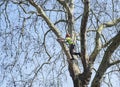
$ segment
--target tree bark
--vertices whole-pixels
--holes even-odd
[[[87,86],[89,83],[91,76],[91,70],[92,66],[91,65],[91,60],[89,63],[86,51],[86,29],[88,20],[89,12],[89,0],[84,0],[84,9],[81,25],[80,30],[81,34],[80,38],[81,36],[81,50],[82,56],[81,58],[84,70],[83,73],[80,71],[78,64],[78,61],[77,60],[71,61],[71,56],[69,52],[68,47],[66,47],[65,43],[61,43],[59,42],[63,50],[67,57],[67,61],[69,65],[68,66],[69,71],[73,81],[74,87],[87,87]],[[115,41],[114,40],[112,44],[111,42],[111,44],[108,48],[105,54],[102,62],[100,68],[99,68],[95,77],[92,83],[92,87],[99,87],[100,85],[100,80],[102,77],[104,73],[108,67],[109,63],[109,60],[106,60],[108,56],[108,58],[112,55],[106,55],[111,51],[109,51],[112,47],[112,51],[111,54],[112,54],[113,51],[117,48],[119,44],[117,43],[114,48],[113,45]],[[49,27],[55,35],[59,38],[61,37],[61,35],[59,31],[46,15],[41,6],[37,5],[34,1],[35,0],[28,0],[29,3],[36,8],[37,11],[40,16],[45,20]],[[74,7],[73,2],[75,0],[71,0],[70,3],[72,5],[68,5],[64,0],[57,0],[61,5],[65,7],[67,13],[68,19],[68,31],[72,36],[72,32],[74,28],[74,22],[73,11]],[[100,34],[99,33],[96,37],[98,38],[98,42],[95,44],[98,44],[98,47],[100,43],[99,42],[100,36],[99,36]],[[120,41],[120,37],[116,36],[117,39],[115,40],[118,42]],[[96,58],[96,55],[92,55],[91,59],[94,61],[93,57]],[[100,29],[104,28],[104,26],[101,26]],[[103,69],[104,66],[103,66],[105,63],[105,68]],[[99,71],[102,71],[100,74]],[[111,24],[108,25],[112,26]],[[106,26],[108,26],[107,23]],[[97,52],[96,54],[98,54]]]
[[[103,59],[100,65],[98,70],[97,71],[92,83],[91,87],[100,87],[100,82],[104,74],[108,68],[110,64],[110,58],[113,53],[114,53],[115,49],[117,49],[118,46],[120,46],[120,30],[117,35],[114,37],[112,42],[108,47],[105,52],[104,57],[103,55]]]

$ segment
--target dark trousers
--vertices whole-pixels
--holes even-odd
[[[72,56],[72,59],[74,59],[73,55],[77,55],[81,56],[81,54],[76,52],[75,52],[74,48],[75,50],[75,45],[73,44],[71,44],[69,48],[71,56]]]

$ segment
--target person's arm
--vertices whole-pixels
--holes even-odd
[[[67,41],[63,38],[57,38],[57,41],[64,42],[65,42]]]

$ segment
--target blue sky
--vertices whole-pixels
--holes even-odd
[[[44,46],[42,45],[44,36],[42,35],[45,34],[49,28],[46,24],[41,17],[37,17],[36,14],[31,15],[27,14],[26,14],[21,10],[19,6],[10,3],[7,8],[8,17],[4,12],[2,13],[4,14],[0,14],[0,18],[3,20],[0,20],[0,59],[0,76],[1,74],[0,85],[3,87],[8,87],[5,85],[10,85],[11,87],[13,86],[13,82],[12,81],[14,76],[14,80],[15,80],[17,85],[23,86],[23,84],[18,81],[23,80],[27,82],[33,78],[34,74],[33,70],[37,70],[36,67],[41,65],[49,59],[49,57],[45,52]],[[52,64],[47,64],[43,66],[43,68],[39,71],[38,76],[38,77],[40,77],[35,79],[36,83],[33,84],[38,85],[40,85],[44,87],[46,86],[45,82],[49,83],[47,84],[57,83],[57,81],[52,80],[55,79],[59,79],[59,81],[63,82],[63,86],[62,84],[61,87],[73,87],[72,81],[68,71],[67,64],[65,57],[65,55],[60,51],[62,50],[59,45],[54,34],[51,31],[46,37],[46,47],[49,48],[47,53],[51,54],[52,58],[50,62]],[[50,18],[53,23],[57,20],[61,19],[65,19],[65,14],[63,13],[55,12],[51,12],[51,14],[48,10],[46,13]],[[90,54],[93,49],[94,45],[94,39],[95,33],[89,33],[88,36],[88,53]],[[115,27],[107,29],[106,29],[101,33],[106,34],[105,38],[108,40],[115,35],[117,31]],[[75,5],[75,17],[78,17],[82,12],[83,6],[82,4],[78,4],[78,5]],[[109,20],[111,20],[111,18],[103,12],[103,13],[97,15],[101,22],[105,22]],[[120,83],[118,82],[114,84],[114,82],[119,81],[119,77],[117,80],[117,72],[116,74],[111,76],[111,82],[113,82],[114,86],[115,87],[117,87]],[[56,25],[60,30],[62,34],[63,38],[65,35],[65,24],[61,23],[57,25]],[[102,57],[100,54],[104,55],[102,51],[101,51],[94,65],[96,69],[99,65]],[[79,32],[80,24],[81,20],[80,19],[75,22],[75,29],[78,33]],[[106,0],[108,2],[106,12],[111,15],[111,3]],[[50,9],[53,8],[51,4],[55,4],[53,0],[51,0],[51,3],[47,3],[46,8],[46,9]],[[90,29],[95,27],[94,26],[89,24],[90,22],[91,24],[90,18],[95,19],[95,17],[90,15],[88,26],[90,26]],[[25,6],[24,8],[30,11],[32,10],[36,11],[35,10],[32,6],[29,7]],[[26,19],[26,25],[22,28],[23,17],[25,17]],[[58,73],[62,73],[59,71],[63,66],[62,74],[58,77],[57,78]],[[91,9],[95,9],[96,8],[92,8],[93,3],[95,3],[94,0],[91,0]],[[119,13],[114,15],[115,18],[120,16],[120,14]],[[96,22],[93,20],[94,23],[96,28],[97,28]],[[4,7],[4,6],[2,6],[0,10],[1,12]],[[81,2],[77,0],[76,4]],[[116,5],[116,8],[119,8],[119,5]],[[28,19],[27,20],[27,17],[31,17],[32,18]],[[5,19],[7,16],[9,20]],[[15,65],[14,66],[11,64],[15,63]],[[101,9],[98,9],[97,13]],[[9,21],[10,20],[11,24],[10,26]],[[108,35],[112,35],[109,38]],[[106,85],[104,83],[103,87]],[[60,6],[56,6],[57,8]],[[21,33],[23,33],[23,37],[22,35]],[[112,69],[108,69],[108,71],[110,70]],[[107,79],[108,77],[104,78]],[[80,5],[79,9],[78,7]],[[36,25],[36,26],[33,25],[37,24]],[[22,31],[23,28],[24,31]],[[7,69],[4,68],[8,67],[7,68]],[[6,78],[3,77],[5,76]],[[49,78],[46,77],[48,76]]]

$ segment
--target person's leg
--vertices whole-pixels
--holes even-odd
[[[81,58],[81,53],[78,53],[74,52],[73,55],[79,55]]]
[[[73,48],[72,53],[74,55],[79,55],[81,58],[81,53],[79,52],[80,53],[75,52],[74,48],[75,50],[75,46],[76,45],[72,44],[72,50]]]
[[[74,49],[74,45],[72,43],[70,46],[70,53],[73,61],[74,59],[73,55],[74,51],[73,53]]]

